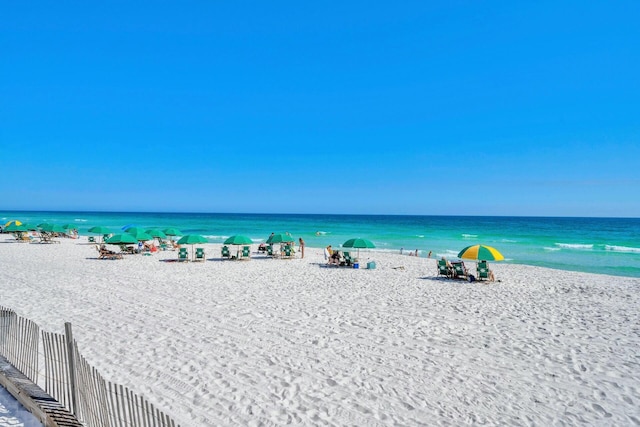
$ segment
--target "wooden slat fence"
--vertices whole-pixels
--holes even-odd
[[[38,326],[32,321],[19,317],[11,310],[0,306],[0,353],[13,365],[75,415],[82,424],[88,427],[180,427],[174,420],[151,403],[128,388],[105,380],[99,372],[87,362],[80,353],[76,342],[71,336],[71,325],[67,323],[69,335],[40,331]],[[42,335],[44,373],[38,373],[39,335]]]
[[[71,412],[77,415],[77,408],[73,407],[73,403],[69,365],[69,357],[66,345],[65,335],[43,331],[42,336],[44,351],[44,390]]]
[[[0,354],[6,358],[9,362],[33,382],[37,382],[38,370],[38,364],[39,328],[36,323],[28,319],[18,316],[13,310],[0,306]]]

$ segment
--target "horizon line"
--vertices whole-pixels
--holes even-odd
[[[316,216],[387,216],[410,217],[457,217],[480,218],[534,218],[593,219],[640,219],[640,217],[626,216],[613,217],[609,216],[569,216],[547,215],[506,215],[450,214],[423,214],[373,213],[369,214],[355,213],[293,213],[271,212],[221,212],[199,211],[139,211],[83,210],[48,210],[18,209],[7,209],[0,212],[7,212],[74,213],[138,214],[183,214],[187,215],[192,214],[229,215],[263,215]]]

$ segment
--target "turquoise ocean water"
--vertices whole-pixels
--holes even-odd
[[[353,237],[363,237],[372,240],[380,251],[418,251],[423,258],[432,250],[432,257],[446,256],[452,259],[465,246],[479,243],[493,246],[503,253],[507,262],[547,267],[566,270],[601,273],[614,275],[640,277],[640,219],[610,218],[479,217],[455,216],[322,215],[278,214],[144,213],[82,212],[34,212],[0,211],[0,224],[15,219],[36,224],[47,222],[62,224],[75,223],[81,235],[89,235],[87,229],[97,225],[107,226],[117,233],[127,225],[152,228],[176,227],[186,234],[202,234],[212,243],[221,243],[227,237],[234,234],[245,234],[257,243],[265,240],[271,232],[290,232],[295,238],[302,237],[308,246],[321,248],[331,243],[334,247]]]

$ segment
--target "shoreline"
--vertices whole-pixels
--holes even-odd
[[[446,257],[454,258],[462,248],[476,243],[494,247],[513,263],[544,266],[563,270],[602,273],[626,277],[640,277],[640,247],[632,237],[640,232],[640,219],[577,218],[434,216],[361,216],[251,214],[163,214],[52,212],[11,213],[3,211],[0,215],[8,221],[17,218],[30,224],[51,223],[62,225],[74,225],[83,236],[89,235],[88,229],[97,225],[103,226],[114,232],[121,232],[123,224],[135,225],[144,229],[174,227],[186,234],[200,234],[213,243],[221,243],[231,234],[244,234],[256,242],[264,241],[271,232],[290,232],[296,240],[301,236],[309,247],[321,248],[330,244],[335,247],[354,237],[364,237],[372,241],[378,249],[393,252],[403,248],[408,251],[419,250],[422,257],[432,251],[434,258]]]
[[[60,245],[7,243],[0,237],[1,304],[38,323],[43,330],[60,332],[66,320],[72,323],[80,351],[106,378],[129,387],[159,405],[180,424],[199,426],[262,423],[389,425],[499,423],[527,423],[549,425],[557,422],[631,424],[640,414],[633,402],[640,401],[640,375],[634,351],[640,344],[637,326],[640,322],[640,279],[559,270],[514,264],[489,263],[500,283],[468,282],[436,278],[435,259],[378,253],[366,255],[378,265],[375,270],[325,267],[321,249],[306,247],[306,259],[274,260],[256,256],[250,261],[220,261],[220,244],[205,244],[205,263],[165,262],[177,258],[177,252],[161,252],[152,256],[130,255],[121,260],[98,260],[95,245],[63,238]]]

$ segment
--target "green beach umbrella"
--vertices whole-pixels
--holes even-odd
[[[475,245],[469,246],[463,249],[458,253],[458,257],[462,259],[478,260],[495,261],[499,261],[504,260],[504,257],[499,251],[492,247],[478,244],[479,245]]]
[[[53,233],[65,233],[66,231],[61,225],[55,224],[50,224],[46,223],[39,226],[41,230],[41,231]]]
[[[180,236],[184,234],[179,230],[175,228],[167,228],[163,230],[166,235],[169,236]]]
[[[53,225],[50,223],[41,223],[36,226],[40,228],[46,227],[49,227]]]
[[[249,245],[253,244],[253,242],[249,237],[241,235],[234,235],[225,240],[224,243],[226,245]]]
[[[165,239],[168,236],[163,231],[156,229],[150,229],[145,232],[155,238]]]
[[[128,233],[122,233],[120,234],[116,234],[112,236],[105,241],[105,243],[110,244],[120,245],[121,244],[126,244],[128,245],[137,243],[137,239],[132,234]]]
[[[190,234],[192,235],[186,235],[180,238],[177,243],[180,244],[191,244],[191,245],[204,243],[208,243],[208,240],[204,237],[200,235]]]
[[[365,249],[375,248],[375,245],[370,240],[362,238],[352,238],[343,243],[342,246],[344,248],[353,248],[357,249],[357,255],[359,258],[359,252],[360,248]]]
[[[268,238],[266,243],[270,244],[277,243],[282,243],[293,242],[294,238],[291,236],[285,233],[277,233],[279,234],[274,234],[272,235]]]
[[[242,235],[235,235],[226,239],[224,242],[225,245],[237,245],[238,248],[236,257],[239,257],[240,245],[249,245],[253,244],[253,242],[249,237]]]
[[[200,235],[197,235],[194,234],[190,235],[186,235],[180,238],[177,243],[180,244],[188,244],[192,246],[192,259],[196,258],[195,257],[193,246],[193,245],[198,244],[208,243],[208,240],[204,237]]]
[[[35,225],[27,223],[23,223],[22,226],[24,226],[27,230],[32,231],[38,231],[38,227]]]
[[[126,231],[126,234],[128,234],[132,236],[138,241],[143,241],[152,240],[153,238],[151,235],[138,228],[134,230],[131,228]]]
[[[132,234],[136,234],[142,232],[143,232],[144,234],[145,230],[139,227],[129,227],[125,229],[125,232]]]
[[[109,228],[102,226],[94,226],[89,229],[88,232],[92,233],[101,234],[103,237],[103,241],[105,240],[104,237],[112,234],[112,232]]]
[[[348,240],[342,244],[342,247],[351,248],[358,248],[356,249],[365,248],[375,248],[375,245],[370,240],[361,238],[354,238]]]
[[[79,227],[75,224],[65,224],[61,226],[66,230],[71,230],[76,229]]]
[[[89,229],[88,232],[93,233],[105,235],[106,234],[111,234],[112,232],[111,230],[106,227],[102,226],[94,226]]]

